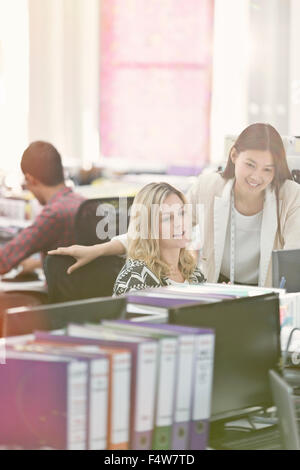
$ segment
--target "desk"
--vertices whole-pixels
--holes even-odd
[[[0,293],[3,292],[9,292],[16,291],[21,292],[19,291],[26,292],[40,292],[47,293],[47,288],[44,280],[31,281],[27,282],[8,282],[0,280]]]
[[[2,281],[0,275],[0,314],[9,308],[29,306],[38,306],[48,301],[47,288],[44,277],[36,281],[28,282],[8,282]],[[17,270],[13,269],[10,273],[15,274]]]

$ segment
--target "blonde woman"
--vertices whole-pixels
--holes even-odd
[[[144,187],[137,195],[132,206],[128,235],[128,260],[116,279],[113,294],[120,295],[132,290],[141,290],[147,288],[179,283],[190,283],[197,284],[204,281],[204,277],[200,270],[196,268],[196,261],[191,251],[186,248],[190,240],[189,233],[189,224],[186,200],[182,193],[166,183],[151,183]]]

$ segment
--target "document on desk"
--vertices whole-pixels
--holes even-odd
[[[41,280],[39,280],[28,282],[8,282],[0,280],[0,291],[4,292],[15,291],[26,291],[43,292],[47,292],[45,281]]]

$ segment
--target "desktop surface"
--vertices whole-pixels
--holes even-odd
[[[257,429],[251,429],[246,427],[238,429],[238,425],[233,424],[233,428],[225,428],[223,433],[221,435],[215,436],[210,440],[210,447],[217,450],[282,450],[283,446],[280,431],[277,425],[272,425]]]

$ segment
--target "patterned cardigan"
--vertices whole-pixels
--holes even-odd
[[[120,272],[115,282],[113,292],[113,296],[118,296],[133,290],[142,290],[148,288],[170,285],[171,281],[167,278],[159,279],[150,269],[145,262],[138,260],[128,259],[126,263]],[[204,276],[200,270],[196,268],[189,280],[189,284],[198,284],[204,282],[205,280]]]

